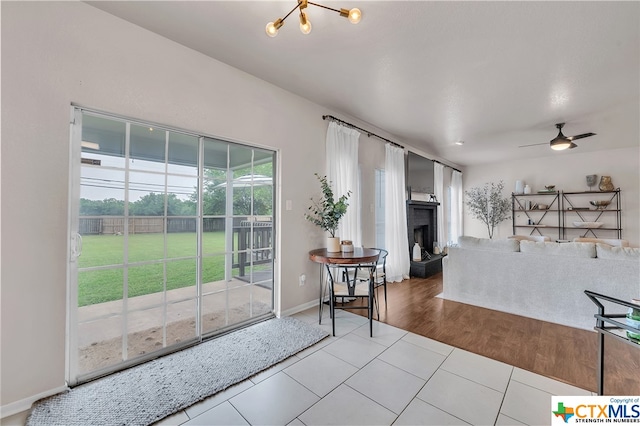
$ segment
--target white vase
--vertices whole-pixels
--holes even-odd
[[[340,238],[338,237],[327,237],[327,251],[330,252],[339,252],[341,251],[340,242]]]
[[[524,194],[531,194],[531,190],[532,191],[530,186],[529,185],[525,185],[524,190]]]
[[[523,194],[524,190],[524,182],[521,180],[516,180],[515,185],[515,194]]]
[[[421,261],[422,259],[421,249],[418,243],[416,242],[413,248],[413,252],[412,257],[413,261]]]

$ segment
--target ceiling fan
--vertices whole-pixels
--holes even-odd
[[[555,126],[559,131],[558,135],[549,142],[551,149],[558,150],[571,149],[578,146],[572,141],[579,139],[589,137],[597,134],[591,132],[573,136],[566,136],[562,133],[562,129],[565,123],[557,123]],[[526,147],[546,144],[544,143],[538,143],[536,144],[522,145],[518,147]]]

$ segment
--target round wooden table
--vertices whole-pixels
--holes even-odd
[[[371,274],[374,273],[376,265],[380,252],[379,250],[375,249],[356,247],[353,252],[330,252],[325,248],[314,249],[309,252],[309,259],[314,262],[324,265],[326,268],[329,280],[329,285],[333,285],[334,278],[331,272],[331,266],[347,267],[351,266],[355,267],[361,265],[362,267],[371,269]],[[319,316],[319,323],[321,323],[324,293],[323,276],[322,272],[324,268],[321,268],[320,281]],[[348,290],[350,294],[355,290],[355,276],[352,284],[347,280]],[[371,296],[373,293],[373,277],[370,281],[370,286],[369,291]],[[372,312],[369,312],[370,328],[370,333],[372,336],[372,327],[371,318]],[[332,318],[333,335],[335,336],[335,320]],[[372,300],[369,300],[369,310],[371,311]],[[330,304],[333,308],[333,297]]]
[[[367,248],[356,247],[353,252],[328,252],[326,248],[322,248],[311,250],[309,253],[309,259],[317,263],[333,265],[355,265],[369,263],[377,261],[379,250]]]

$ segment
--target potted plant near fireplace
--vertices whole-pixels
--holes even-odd
[[[320,176],[316,173],[315,175],[321,183],[322,197],[318,200],[311,199],[312,205],[308,207],[309,213],[305,214],[305,218],[327,232],[331,235],[327,239],[327,250],[330,252],[340,252],[340,240],[335,234],[341,219],[346,213],[348,205],[347,201],[352,192],[350,191],[335,200],[333,191],[326,176]]]

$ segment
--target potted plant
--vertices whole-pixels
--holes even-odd
[[[503,180],[497,184],[493,183],[487,183],[482,187],[474,187],[464,193],[468,197],[467,202],[470,212],[475,218],[481,220],[487,227],[489,238],[492,239],[495,226],[501,222],[510,218],[511,203],[508,198],[502,198],[502,193],[504,186]]]
[[[328,232],[331,236],[327,238],[327,250],[330,252],[340,252],[340,240],[335,235],[340,220],[346,213],[348,205],[347,199],[351,195],[351,191],[335,200],[333,191],[328,181],[326,176],[319,176],[316,172],[315,175],[321,183],[322,198],[318,200],[311,199],[312,205],[308,207],[309,213],[305,213],[305,218],[322,229]]]

